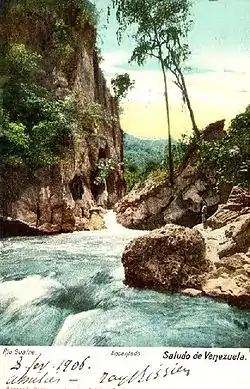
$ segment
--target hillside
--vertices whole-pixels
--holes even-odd
[[[131,135],[127,133],[124,133],[124,157],[125,163],[133,165],[142,172],[146,171],[148,166],[154,164],[161,164],[164,158],[164,151],[167,143],[165,139],[151,139],[136,137]]]
[[[157,180],[163,178],[168,174],[167,163],[165,152],[168,143],[166,139],[150,139],[133,136],[124,132],[123,142],[124,144],[124,174],[126,185],[126,191],[128,192],[133,189],[137,185],[143,185],[143,183],[149,176]],[[185,143],[173,140],[172,139],[173,153],[173,158],[174,166],[178,166],[178,165],[182,159],[185,148]]]

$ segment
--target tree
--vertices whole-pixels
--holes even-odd
[[[195,136],[199,137],[200,133],[196,123],[194,114],[188,92],[184,76],[183,71],[184,64],[188,57],[190,53],[189,49],[187,44],[182,44],[178,35],[179,34],[173,34],[173,39],[169,41],[168,50],[169,55],[166,59],[166,67],[171,71],[175,78],[174,82],[180,90],[182,94],[183,102],[187,105],[193,130]],[[186,33],[188,30],[186,28]]]
[[[191,26],[189,15],[190,4],[189,0],[112,0],[113,7],[116,9],[116,15],[119,25],[117,33],[119,43],[123,34],[130,25],[133,31],[132,36],[135,41],[136,45],[133,51],[130,61],[135,61],[139,66],[144,65],[148,58],[155,58],[159,63],[163,75],[168,134],[168,150],[169,172],[170,183],[173,185],[174,181],[174,171],[172,153],[172,142],[170,120],[169,98],[168,94],[167,75],[168,69],[175,75],[177,86],[181,87],[181,91],[190,110],[191,106],[182,70],[182,64],[187,56],[187,45],[183,43]],[[189,111],[192,112],[193,125],[195,132],[197,129],[194,118],[193,111]]]
[[[76,119],[75,107],[73,103],[69,101],[55,98],[52,93],[39,83],[36,76],[39,72],[40,66],[40,55],[28,48],[23,44],[11,43],[5,45],[0,61],[1,72],[0,85],[1,98],[0,105],[0,158],[1,162],[14,164],[24,164],[31,167],[38,167],[53,164],[58,162],[62,156],[63,151],[70,141]]]
[[[128,91],[134,87],[134,81],[131,81],[130,77],[128,73],[123,73],[125,74],[118,74],[113,78],[111,80],[111,85],[113,89],[115,97],[119,100],[126,97],[128,93]]]

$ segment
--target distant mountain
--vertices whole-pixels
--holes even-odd
[[[159,164],[163,161],[164,157],[164,153],[167,143],[166,139],[150,139],[133,136],[127,133],[124,133],[124,156],[125,164],[129,163],[134,165],[143,172],[145,171],[148,164]]]

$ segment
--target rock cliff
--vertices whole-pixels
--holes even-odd
[[[216,211],[218,204],[225,201],[230,193],[231,187],[221,187],[218,193],[216,187],[215,172],[207,169],[202,171],[197,167],[197,145],[192,143],[182,164],[176,173],[175,183],[172,188],[167,180],[158,183],[152,180],[147,180],[142,189],[133,190],[127,195],[116,205],[117,217],[118,222],[128,228],[153,230],[162,226],[167,223],[171,223],[178,224],[183,226],[192,227],[201,221],[201,213],[202,201],[207,202],[208,212],[210,216]],[[211,142],[224,136],[224,119],[206,127],[203,133],[204,139]]]
[[[0,209],[2,236],[15,234],[12,223],[17,220],[31,227],[30,234],[36,233],[34,229],[38,229],[42,233],[67,232],[71,231],[98,228],[102,223],[92,223],[93,217],[92,207],[99,204],[100,196],[104,189],[101,185],[96,185],[94,181],[100,159],[113,159],[117,164],[118,168],[112,172],[107,179],[108,207],[112,206],[124,195],[124,184],[122,168],[120,164],[123,160],[123,134],[119,123],[118,103],[112,96],[107,88],[105,79],[99,65],[98,56],[96,48],[96,29],[87,22],[80,28],[77,23],[77,18],[72,14],[71,24],[75,35],[79,38],[74,42],[70,62],[70,67],[56,67],[51,56],[46,54],[44,63],[43,82],[53,90],[55,95],[61,98],[70,98],[78,96],[79,110],[96,104],[101,109],[103,117],[99,122],[92,126],[85,125],[77,131],[72,138],[62,162],[50,167],[44,167],[36,170],[26,167],[16,167],[0,163]],[[51,20],[44,18],[38,19],[28,13],[17,20],[13,18],[12,25],[4,20],[0,20],[0,32],[3,42],[13,41],[23,43],[40,52],[49,53],[51,37]]]
[[[222,205],[216,213],[207,221],[210,226],[206,229],[199,225],[192,229],[170,224],[151,232],[144,236],[137,238],[128,245],[123,253],[122,260],[125,271],[125,283],[130,286],[156,289],[160,290],[180,292],[194,296],[202,295],[222,299],[241,307],[250,307],[250,189],[234,187],[226,204]]]

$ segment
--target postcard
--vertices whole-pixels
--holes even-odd
[[[250,342],[250,90],[250,29],[250,3],[244,0],[73,0],[1,0],[0,5],[0,339],[0,387],[4,389],[83,389],[184,387],[195,389],[203,382],[216,387],[221,379],[228,387],[246,388],[249,384]]]

